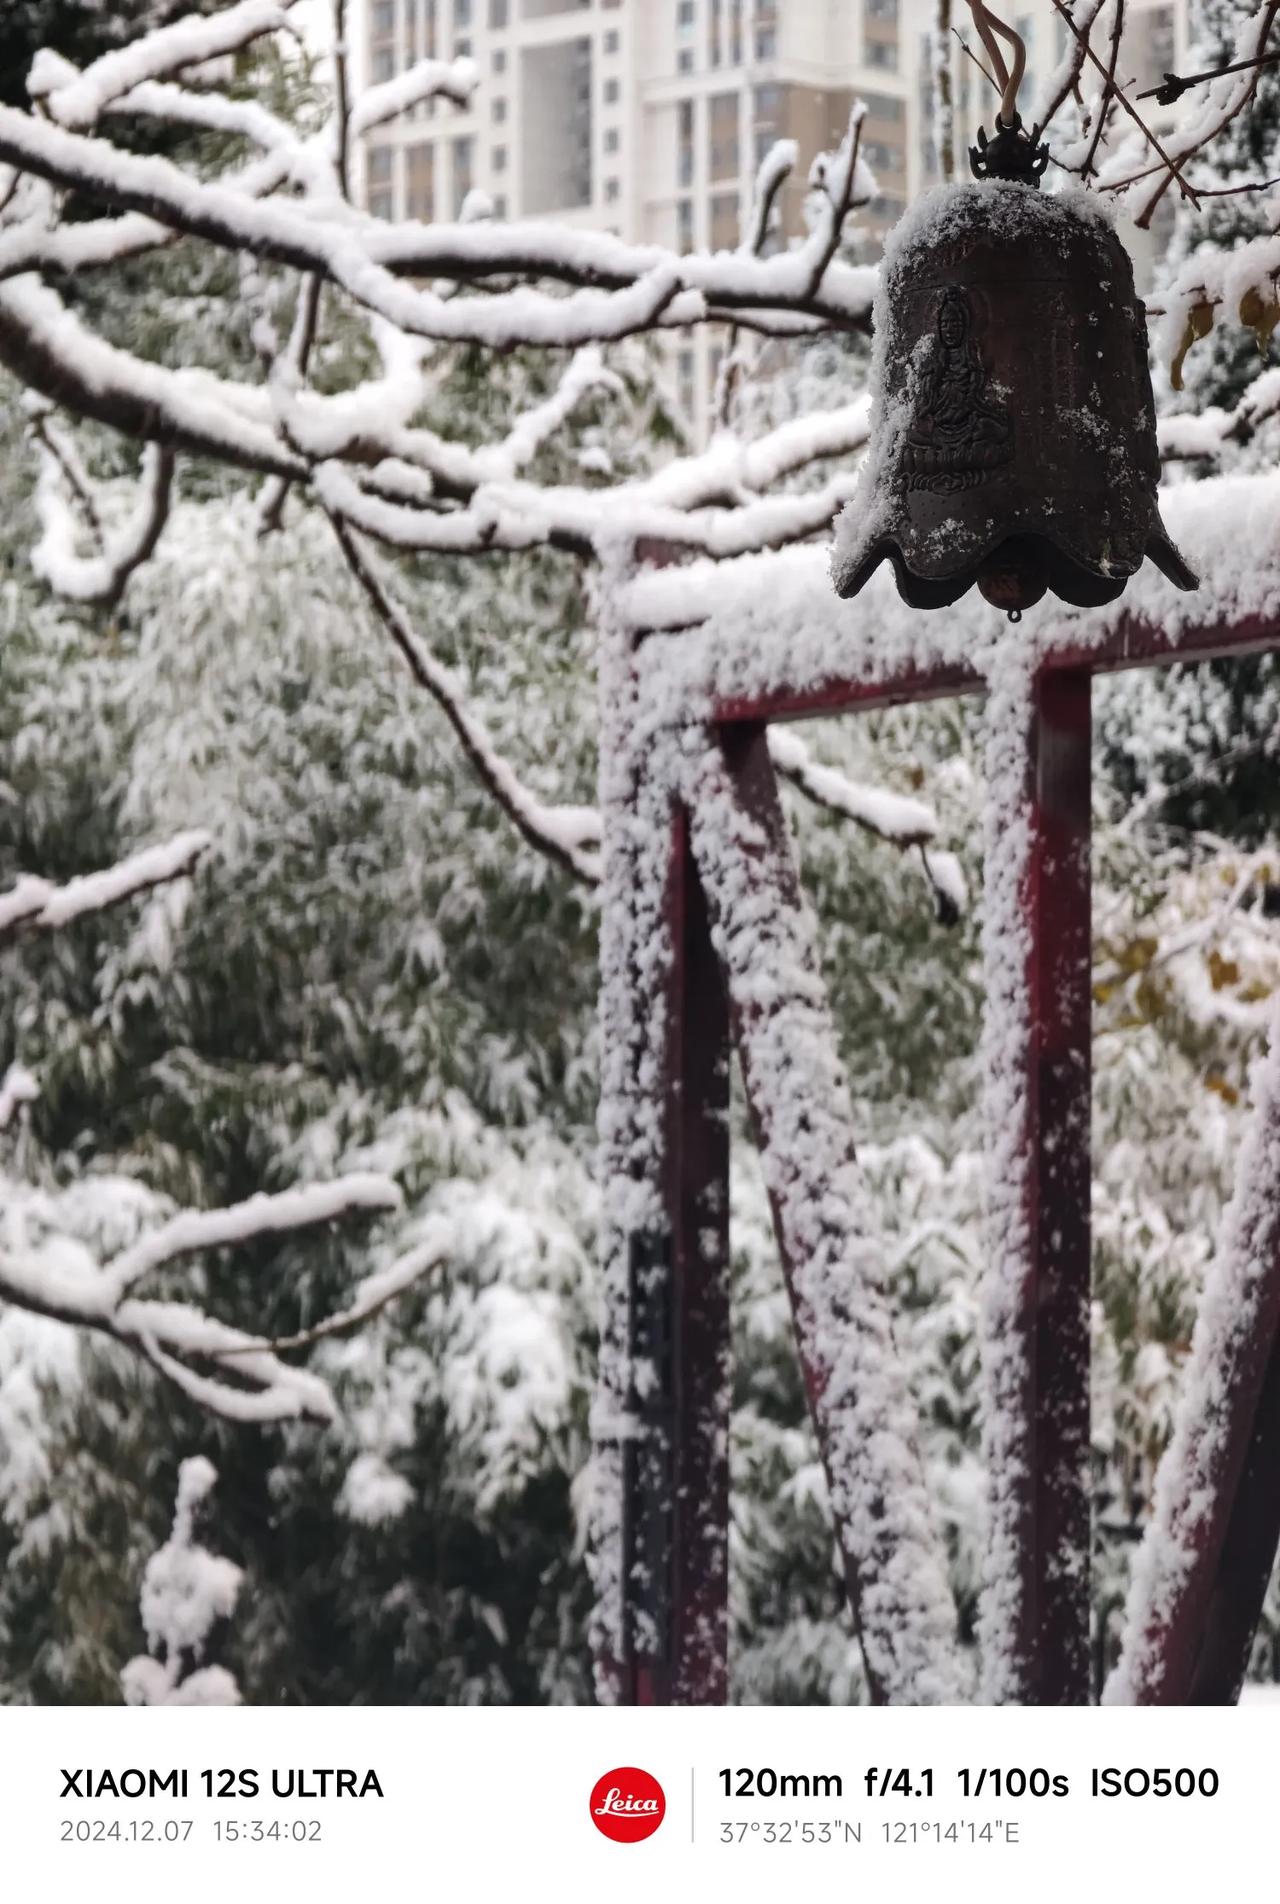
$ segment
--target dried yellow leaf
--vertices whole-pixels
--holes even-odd
[[[1186,325],[1176,354],[1170,367],[1170,378],[1173,389],[1180,392],[1183,388],[1182,370],[1187,354],[1194,343],[1208,335],[1214,324],[1213,306],[1206,301],[1200,301],[1189,308]]]
[[[1214,948],[1209,954],[1207,960],[1213,989],[1217,991],[1236,984],[1240,978],[1240,970],[1235,962],[1220,955]]]
[[[1272,335],[1280,321],[1280,304],[1273,289],[1269,296],[1265,296],[1253,286],[1243,294],[1239,308],[1239,316],[1242,324],[1253,332],[1260,352],[1265,356],[1268,352]]]

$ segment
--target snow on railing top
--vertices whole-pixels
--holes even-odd
[[[911,609],[898,596],[886,566],[854,601],[838,599],[831,584],[828,550],[806,547],[724,563],[694,561],[682,567],[643,572],[623,586],[618,606],[626,625],[649,636],[639,647],[641,682],[652,719],[679,721],[709,717],[718,706],[816,695],[827,681],[885,683],[895,676],[953,672],[976,685],[982,662],[1006,633],[1004,618],[973,591],[942,615]],[[1125,625],[1144,624],[1161,631],[1170,644],[1216,623],[1280,616],[1280,477],[1269,475],[1218,478],[1165,490],[1161,502],[1167,525],[1202,583],[1192,596],[1175,588],[1148,561],[1116,603],[1089,611],[1048,599],[1025,614],[1018,638],[1035,652],[1098,649]]]

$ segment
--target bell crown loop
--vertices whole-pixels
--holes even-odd
[[[969,150],[970,165],[974,176],[980,180],[996,179],[1021,183],[1038,189],[1049,158],[1048,149],[1024,132],[1020,116],[1016,114],[1007,126],[997,117],[994,137],[989,140],[983,127],[977,130],[977,144]]]

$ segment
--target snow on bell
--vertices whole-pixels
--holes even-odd
[[[975,583],[988,601],[1015,616],[1049,590],[1070,603],[1094,607],[1117,598],[1147,555],[1178,588],[1193,589],[1198,582],[1168,537],[1156,501],[1159,466],[1145,321],[1128,255],[1096,201],[1080,192],[1042,197],[1037,185],[1045,159],[1014,123],[972,154],[974,169],[988,181],[942,187],[923,196],[901,222],[887,246],[876,302],[872,442],[857,493],[838,523],[833,577],[840,596],[856,595],[882,560],[891,561],[902,598],[917,608],[950,605]]]

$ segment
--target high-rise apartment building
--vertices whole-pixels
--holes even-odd
[[[553,217],[681,250],[735,246],[761,159],[778,138],[797,141],[801,161],[781,204],[783,233],[800,232],[806,175],[814,155],[839,143],[855,97],[865,102],[862,150],[878,181],[879,195],[859,220],[870,257],[911,197],[938,176],[931,98],[936,0],[357,0],[354,49],[364,83],[384,81],[420,58],[471,56],[481,73],[470,107],[431,102],[371,135],[363,153],[365,202],[377,214],[428,219],[454,217],[473,188],[487,193],[499,218]],[[1127,54],[1151,83],[1184,52],[1186,0],[1131,0]],[[1017,22],[1029,45],[1028,99],[1061,58],[1068,29],[1050,0],[1035,0]],[[950,49],[960,155],[995,104],[989,80],[953,38]],[[698,335],[672,345],[679,401],[694,422],[708,413],[715,345]]]

